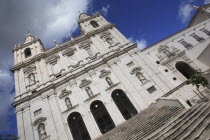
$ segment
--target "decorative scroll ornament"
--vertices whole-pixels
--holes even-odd
[[[32,65],[28,66],[23,69],[24,73],[34,71],[36,67],[33,63]]]
[[[136,67],[132,69],[130,73],[131,74],[133,75],[134,74],[139,71],[141,71],[142,68],[140,67]]]
[[[81,88],[82,88],[90,84],[91,82],[92,84],[92,81],[84,79],[85,80],[82,80],[79,86]]]
[[[158,51],[159,53],[169,48],[167,45],[163,45],[165,46],[161,45],[158,49]]]
[[[111,71],[109,70],[104,70],[104,69],[99,72],[101,72],[99,76],[99,78],[105,77],[107,75],[111,73]]]
[[[59,55],[57,54],[55,54],[46,58],[46,63],[51,63],[49,64],[57,63],[57,61],[59,57]]]
[[[75,47],[72,47],[65,49],[62,54],[64,55],[69,56],[73,55],[76,49]]]
[[[37,118],[33,123],[32,122],[33,126],[37,126],[36,125],[41,123],[42,122],[47,120],[47,118],[45,117],[39,117],[41,118]]]
[[[86,49],[90,47],[92,42],[89,38],[88,40],[86,40],[82,42],[79,44],[79,48],[81,48]]]
[[[101,32],[100,38],[103,39],[110,38],[111,34],[110,32],[106,31],[102,33]]]
[[[72,91],[71,90],[67,90],[65,88],[59,96],[60,99],[63,98],[72,93]]]

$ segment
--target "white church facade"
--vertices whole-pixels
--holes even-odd
[[[207,5],[199,7],[195,7],[197,11],[190,24],[187,28],[145,49],[141,50],[137,49],[137,44],[132,43],[121,33],[117,29],[115,25],[109,22],[99,13],[89,16],[84,13],[80,14],[78,24],[82,34],[74,39],[71,35],[69,41],[59,44],[55,40],[55,46],[49,49],[45,49],[40,39],[29,34],[25,37],[25,43],[14,48],[14,67],[10,70],[14,72],[16,95],[13,105],[16,109],[18,132],[18,137],[22,140],[84,140],[95,139],[121,124],[133,116],[147,108],[158,99],[169,100],[177,99],[184,106],[193,105],[209,97],[205,94],[200,94],[195,90],[196,88],[190,85],[186,85],[186,82],[195,70],[200,69],[208,79],[210,70],[210,17],[210,6]],[[200,90],[205,92],[205,89]]]

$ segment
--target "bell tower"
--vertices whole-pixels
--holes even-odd
[[[79,17],[78,24],[81,30],[81,32],[86,34],[87,33],[97,29],[101,27],[106,25],[108,22],[101,14],[97,13],[92,16],[89,16],[85,13],[81,13]]]
[[[15,66],[17,64],[25,61],[28,60],[34,56],[40,54],[42,52],[44,52],[44,48],[42,43],[40,39],[28,33],[25,37],[25,42],[22,44],[19,43],[18,46],[15,45],[13,50],[14,54],[14,62]]]

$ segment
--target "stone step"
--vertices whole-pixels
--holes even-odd
[[[197,120],[192,121],[192,123],[187,127],[183,130],[182,129],[182,133],[178,134],[180,135],[176,137],[176,139],[180,139],[181,140],[188,137],[192,134],[195,133],[196,129],[199,129],[200,126],[201,128],[204,121],[208,119],[210,115],[210,111],[209,108],[201,114],[200,117],[197,118]]]
[[[198,105],[191,108],[193,109],[188,112],[187,113],[186,111],[187,115],[185,114],[184,113],[182,117],[182,115],[178,118],[173,119],[174,122],[169,125],[163,130],[162,130],[161,134],[155,137],[151,138],[152,139],[157,139],[161,140],[167,137],[171,134],[175,132],[182,126],[190,119],[194,117],[195,115],[199,113],[199,111],[207,105],[207,103],[203,103],[205,104]]]
[[[175,129],[172,129],[161,137],[159,139],[171,140],[175,138],[181,133],[188,127],[189,127],[192,122],[197,120],[209,107],[210,104],[204,104],[204,109],[203,107],[200,111],[199,109],[198,112],[192,116],[188,118],[183,120],[184,119],[181,119],[181,123],[177,126],[176,124],[175,127],[176,125]]]
[[[175,115],[177,115],[177,111],[176,113],[172,113],[168,116],[163,118],[160,119],[162,120],[158,120],[154,122],[150,122],[148,123],[153,123],[147,127],[149,128],[146,127],[144,132],[143,130],[144,133],[140,134],[142,133],[137,133],[137,134],[130,138],[130,140],[142,139],[143,138],[149,134],[150,134],[163,125],[172,117]]]
[[[139,137],[145,136],[146,135],[154,131],[153,129],[155,129],[160,126],[164,124],[165,124],[165,122],[169,120],[174,114],[177,114],[177,112],[181,111],[181,108],[175,107],[170,107],[164,106],[166,107],[163,107],[156,112],[155,112],[150,115],[145,119],[144,120],[140,120],[138,124],[137,122],[137,126],[134,126],[135,130],[130,129],[128,129],[133,131],[129,133],[131,135],[128,135],[125,139],[125,135],[122,135],[120,138],[119,136],[119,140],[126,139],[126,140],[137,139]]]
[[[178,115],[173,119],[168,122],[167,123],[167,124],[159,128],[153,133],[147,137],[146,137],[143,139],[148,140],[152,139],[150,140],[157,138],[165,133],[170,130],[172,126],[173,126],[177,123],[178,123],[182,120],[179,118],[184,118],[189,117],[189,115],[196,111],[199,107],[202,108],[203,107],[200,107],[202,104],[198,104],[200,105],[197,105],[185,111],[184,111]]]
[[[205,129],[202,133],[199,134],[194,137],[195,140],[210,140],[210,123],[208,123],[207,127]]]
[[[199,139],[200,136],[205,133],[205,132],[210,124],[210,112],[207,117],[205,117],[199,125],[200,126],[198,126],[192,131],[190,131],[191,133],[187,135],[187,134],[180,139],[181,140],[195,139]]]

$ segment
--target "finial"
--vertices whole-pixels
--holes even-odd
[[[21,46],[19,42],[18,45],[19,48]]]
[[[58,46],[58,44],[56,40],[54,40],[55,47],[56,46]]]
[[[70,40],[74,40],[74,39],[71,34],[69,34]]]
[[[18,48],[17,47],[15,43],[14,45],[14,49]]]
[[[190,6],[196,10],[198,10],[199,7],[194,5],[192,5]]]

